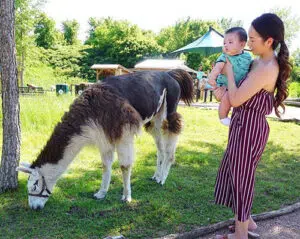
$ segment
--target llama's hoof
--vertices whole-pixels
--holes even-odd
[[[159,176],[155,175],[151,178],[154,182],[155,181],[159,184],[161,181]]]
[[[163,186],[165,183],[166,179],[162,179],[160,182],[161,185]]]
[[[94,198],[100,200],[105,198],[106,194],[106,192],[98,192],[94,194]]]
[[[127,196],[123,195],[121,200],[124,202],[129,203],[132,201],[131,195],[130,197],[129,195]]]
[[[161,177],[156,173],[155,173],[152,178],[152,180],[156,181],[157,180]]]

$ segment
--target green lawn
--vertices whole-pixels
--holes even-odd
[[[162,236],[171,233],[183,232],[193,228],[222,221],[232,217],[231,209],[219,206],[213,204],[213,196],[216,173],[226,145],[228,129],[218,122],[217,111],[195,108],[179,107],[179,112],[183,115],[185,122],[185,127],[179,141],[176,156],[176,164],[172,167],[165,185],[161,186],[150,180],[155,171],[156,155],[154,141],[148,134],[144,133],[136,139],[136,159],[132,175],[132,193],[133,201],[129,204],[122,203],[120,199],[122,190],[121,171],[118,166],[117,159],[114,165],[111,186],[108,194],[105,200],[99,201],[93,199],[93,193],[98,190],[101,180],[101,163],[98,150],[92,147],[87,147],[79,154],[55,187],[52,195],[42,211],[33,211],[28,207],[26,185],[27,175],[19,173],[19,190],[0,194],[0,238],[101,238],[105,236],[121,234],[129,238],[149,238]],[[253,213],[261,213],[266,211],[273,210],[300,200],[300,126],[293,123],[283,123],[269,119],[271,131],[269,141],[261,162],[257,170],[257,179]],[[72,100],[73,96],[59,97],[49,94],[45,96],[33,96],[21,97],[22,144],[21,155],[21,161],[33,161],[42,148],[52,131],[55,125]]]

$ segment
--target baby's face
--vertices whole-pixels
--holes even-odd
[[[224,53],[228,54],[229,55],[234,55],[238,54],[242,52],[245,46],[246,42],[240,41],[239,37],[237,33],[228,33],[224,35],[223,49]]]

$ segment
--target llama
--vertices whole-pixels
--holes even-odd
[[[103,166],[102,181],[99,191],[94,194],[95,199],[103,199],[106,195],[110,184],[114,150],[117,154],[123,178],[123,190],[122,201],[131,202],[131,190],[130,179],[132,166],[134,159],[134,136],[140,132],[143,125],[146,131],[152,135],[155,141],[157,149],[157,167],[152,179],[163,186],[165,182],[172,164],[175,160],[176,145],[182,126],[180,114],[176,112],[178,103],[181,98],[188,106],[193,100],[193,79],[186,71],[178,69],[166,72],[153,71],[132,73],[125,75],[108,77],[101,82],[91,86],[82,93],[71,105],[69,111],[65,113],[61,120],[56,126],[50,138],[36,160],[31,164],[24,163],[16,170],[28,173],[29,177],[27,185],[29,206],[33,209],[42,209],[47,201],[56,182],[82,148],[88,144],[94,144],[99,148]]]

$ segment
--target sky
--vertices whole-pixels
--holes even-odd
[[[89,26],[87,21],[91,17],[102,18],[111,17],[116,20],[127,20],[133,24],[137,24],[141,28],[145,30],[151,30],[157,33],[163,28],[170,26],[175,25],[176,21],[190,17],[193,19],[212,20],[216,20],[222,17],[243,21],[245,30],[249,28],[251,21],[263,13],[277,7],[283,8],[287,7],[291,7],[292,11],[292,15],[300,17],[300,0],[250,0],[246,1],[236,0],[155,0],[148,1],[138,0],[86,0],[82,1],[78,0],[47,0],[43,10],[52,18],[56,21],[57,28],[61,30],[61,25],[62,21],[75,19],[79,22],[80,26],[79,38],[83,41],[86,37]],[[300,32],[294,41],[290,50],[292,51],[300,47]]]

